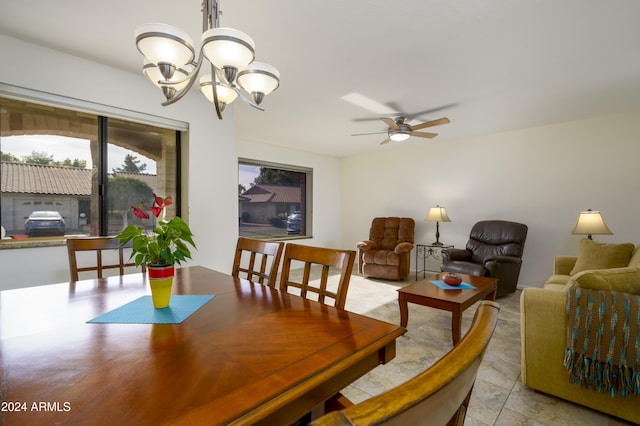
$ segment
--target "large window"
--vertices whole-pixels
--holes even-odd
[[[312,233],[311,207],[312,169],[296,166],[272,163],[268,163],[246,159],[239,159],[238,169],[239,183],[239,235],[252,238],[273,239],[311,237]]]
[[[168,217],[179,214],[179,151],[180,131],[104,115],[6,97],[0,97],[1,119],[0,133],[1,211],[1,223],[8,237],[25,238],[71,235],[115,235],[127,224],[136,220],[132,215],[130,206],[141,203],[152,205],[152,193],[173,197],[174,203]]]

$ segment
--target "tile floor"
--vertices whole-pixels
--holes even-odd
[[[497,300],[502,306],[498,324],[477,378],[465,424],[470,426],[503,425],[625,425],[629,423],[563,400],[537,393],[522,386],[520,378],[520,328],[519,303],[520,291]],[[342,391],[347,397],[356,403],[382,392],[407,380],[430,365],[451,349],[451,322],[449,313],[425,307],[409,304],[408,332],[397,341],[397,357],[387,365],[380,366]],[[399,323],[399,311],[397,301],[397,288],[415,280],[414,276],[401,283],[363,278],[353,273],[345,309],[390,322]],[[462,333],[466,332],[475,311],[475,305],[464,313]]]

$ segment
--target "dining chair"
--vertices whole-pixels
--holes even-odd
[[[333,398],[334,407],[326,407],[329,412],[310,424],[314,426],[375,425],[463,425],[474,383],[481,363],[497,323],[500,305],[492,301],[482,301],[476,311],[470,329],[457,345],[434,364],[410,380],[388,391],[357,404],[351,404],[348,399],[341,395],[339,399]]]
[[[242,237],[238,237],[232,271],[232,276],[239,278],[241,272],[247,280],[259,283],[270,287],[277,288],[277,283],[276,279],[284,246],[284,242],[270,242]],[[259,265],[255,264],[257,260]]]
[[[285,248],[280,286],[280,290],[287,291],[289,287],[300,289],[300,297],[308,298],[309,293],[317,293],[317,301],[324,304],[327,297],[333,299],[335,307],[344,309],[348,288],[356,253],[352,250],[346,250],[316,247],[288,243]],[[340,273],[335,291],[328,289],[330,268],[338,268]],[[321,268],[319,282],[311,279],[312,266]],[[291,272],[298,269],[298,265],[303,266],[302,275],[298,280],[297,273]]]
[[[80,272],[96,271],[98,279],[103,277],[102,271],[106,269],[113,269],[118,268],[121,276],[125,273],[125,268],[131,267],[135,267],[135,263],[126,261],[124,257],[124,250],[131,247],[131,241],[120,248],[118,238],[108,237],[84,237],[82,238],[67,238],[67,245],[70,269],[71,281],[78,281]],[[79,266],[78,252],[88,252],[94,250],[96,257],[96,261],[89,266]],[[103,260],[103,251],[117,251],[117,260],[112,260],[112,256],[107,256]],[[142,272],[146,271],[145,265],[142,265]]]

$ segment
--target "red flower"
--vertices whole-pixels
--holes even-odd
[[[147,208],[153,213],[156,218],[159,216],[163,209],[163,207],[157,207],[151,206]]]
[[[151,206],[147,208],[153,213],[155,217],[159,217],[160,214],[165,207],[170,205],[172,204],[172,200],[170,196],[163,199],[164,198],[157,196],[154,192],[153,197],[154,195],[154,206]]]
[[[141,219],[149,219],[150,217],[146,212],[139,207],[133,206],[131,206],[136,217],[140,218]]]

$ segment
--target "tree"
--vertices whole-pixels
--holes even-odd
[[[140,180],[132,178],[116,176],[108,179],[108,187],[107,196],[108,210],[113,212],[124,211],[129,211],[132,205],[136,206],[141,202],[151,205],[153,201],[153,189]]]
[[[246,187],[244,185],[240,184],[238,186],[238,193],[241,194],[245,192],[246,191]]]
[[[140,173],[146,170],[147,164],[143,163],[144,164],[138,164],[142,161],[137,158],[138,157],[128,154],[125,157],[124,162],[122,167],[113,169],[114,172],[127,173]]]
[[[43,151],[34,151],[29,155],[23,157],[23,162],[28,164],[49,165],[53,164],[53,155],[49,155],[49,154]]]
[[[56,164],[64,167],[85,168],[87,163],[86,160],[81,160],[77,158],[73,160],[72,161],[69,157],[62,162],[63,163],[57,162],[55,162]]]
[[[5,162],[20,162],[19,158],[18,158],[11,154],[0,151],[0,161]]]
[[[291,186],[303,185],[305,176],[304,173],[270,168],[266,167],[260,167],[260,174],[254,179],[254,184],[282,185]]]

